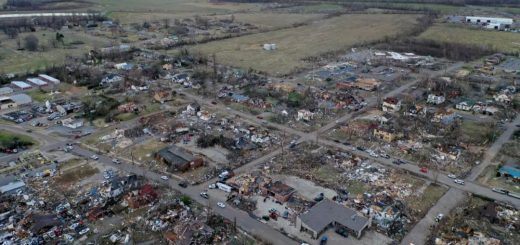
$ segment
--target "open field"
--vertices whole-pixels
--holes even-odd
[[[344,50],[355,45],[378,40],[390,36],[394,36],[413,26],[416,22],[417,15],[393,15],[377,14],[375,15],[346,15],[312,23],[306,26],[244,36],[205,44],[192,48],[192,51],[201,52],[208,55],[216,54],[217,62],[243,68],[249,68],[273,74],[286,74],[300,68],[308,68],[311,64],[306,64],[303,59],[310,56],[315,56],[332,51]],[[277,43],[277,50],[270,52],[263,50],[262,43]]]
[[[102,38],[92,36],[85,33],[70,31],[59,31],[65,36],[64,41],[65,45],[54,48],[49,44],[50,40],[55,38],[55,32],[49,31],[38,31],[31,33],[24,33],[20,34],[20,43],[23,48],[25,37],[32,34],[39,39],[39,45],[46,48],[42,51],[37,51],[33,52],[24,50],[18,50],[17,39],[10,39],[4,35],[0,35],[0,41],[2,45],[0,47],[0,60],[1,72],[10,73],[19,73],[41,69],[50,66],[63,64],[66,56],[79,56],[83,55],[90,50],[95,48],[99,48],[109,44],[109,40]]]
[[[499,32],[491,30],[485,30],[469,28],[448,24],[436,24],[421,34],[418,38],[445,42],[449,42],[465,44],[480,45],[492,47],[499,51],[507,52],[511,52],[520,50],[520,35],[517,33],[503,32]]]
[[[372,6],[382,8],[402,8],[420,10],[428,10],[440,12],[442,14],[453,14],[476,15],[485,14],[490,15],[494,15],[502,13],[519,14],[520,12],[520,8],[516,7],[488,6],[468,5],[460,6],[444,4],[429,3],[407,2],[392,2],[394,3],[379,1],[348,1],[351,3],[367,4],[368,6]]]
[[[253,13],[241,13],[233,14],[235,21],[240,22],[253,24],[258,26],[262,28],[270,28],[287,27],[291,25],[308,21],[317,20],[325,16],[321,14],[301,14],[283,13],[261,12],[255,12]],[[226,18],[228,19],[232,16],[230,15],[223,15],[215,16],[215,18]]]

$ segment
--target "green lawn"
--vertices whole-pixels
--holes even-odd
[[[47,92],[38,89],[34,89],[26,93],[28,95],[35,101],[40,102],[44,102],[52,99],[52,95],[51,95]]]
[[[14,133],[2,130],[0,130],[0,147],[5,148],[12,148],[17,146],[31,146],[36,144],[37,142],[32,138],[28,136]]]

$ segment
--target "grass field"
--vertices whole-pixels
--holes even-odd
[[[306,68],[310,67],[302,59],[311,56],[316,56],[331,51],[344,50],[354,45],[381,39],[387,36],[394,36],[413,26],[416,22],[417,15],[395,15],[376,14],[372,15],[346,15],[315,22],[309,25],[288,29],[244,36],[195,46],[191,51],[200,52],[208,55],[216,54],[217,62],[246,69],[251,68],[273,74],[286,74],[298,68]],[[263,43],[277,43],[277,50],[269,52],[262,49]]]
[[[24,33],[20,34],[20,42],[22,47],[24,44],[24,38],[29,35],[35,35],[39,40],[39,44],[45,46],[45,50],[32,52],[28,51],[22,51],[18,50],[16,39],[9,39],[4,34],[0,35],[0,72],[5,73],[21,73],[38,69],[42,69],[48,66],[64,64],[66,56],[79,56],[83,55],[90,50],[95,48],[99,48],[109,44],[109,40],[102,38],[89,35],[84,33],[71,31],[59,31],[65,35],[64,41],[66,46],[54,48],[49,45],[49,41],[55,37],[55,32],[47,31],[39,31],[31,33]],[[78,40],[84,44],[70,44],[73,43],[78,43]]]
[[[36,141],[30,137],[25,135],[18,134],[2,130],[0,132],[0,145],[1,147],[10,148],[15,142],[19,142],[19,144],[28,146],[35,145]]]
[[[300,14],[284,13],[262,12],[255,12],[253,13],[241,13],[233,14],[235,21],[240,22],[253,24],[258,26],[262,28],[270,28],[287,27],[297,23],[300,23],[313,20],[317,20],[325,16],[321,14]],[[229,19],[231,15],[219,15],[214,18],[225,18]]]
[[[34,101],[40,102],[44,102],[52,99],[52,95],[50,95],[50,93],[36,89],[34,89],[25,93],[30,96]]]
[[[492,30],[485,30],[469,28],[448,24],[436,24],[421,34],[418,38],[438,41],[487,46],[492,47],[499,51],[507,52],[520,51],[520,36],[518,33],[500,32]]]

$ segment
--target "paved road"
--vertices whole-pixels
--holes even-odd
[[[392,163],[394,159],[375,158],[371,156],[366,152],[353,149],[353,147],[330,141],[320,139],[319,144],[332,146],[352,153],[385,165],[391,167],[407,171],[419,177],[443,184],[450,187],[490,198],[510,204],[520,208],[520,199],[516,199],[511,197],[494,192],[489,187],[484,187],[472,182],[466,182],[465,185],[461,185],[454,183],[452,179],[443,174],[430,172],[426,173],[421,172],[419,167],[414,164],[403,164],[397,165]]]
[[[433,206],[425,216],[425,217],[418,222],[414,227],[405,237],[402,241],[400,245],[419,244],[426,244],[426,241],[431,231],[431,227],[437,224],[435,219],[439,213],[446,215],[455,207],[459,205],[464,199],[466,195],[463,191],[452,188],[446,193],[439,200],[436,205]]]
[[[516,125],[520,125],[520,114],[514,120],[506,125],[506,129],[486,152],[483,159],[480,164],[473,168],[470,174],[465,180],[471,181],[475,181],[485,168],[490,165],[492,160],[493,160],[504,144],[508,142],[511,138],[513,134],[516,130],[520,130]]]
[[[179,181],[172,179],[166,181],[161,179],[161,175],[157,173],[149,171],[145,167],[138,165],[134,165],[129,162],[119,159],[122,164],[115,164],[112,162],[113,158],[103,155],[97,155],[100,157],[97,161],[109,166],[121,169],[125,171],[143,176],[150,180],[161,182],[169,186],[169,187],[189,196],[196,201],[204,205],[209,206],[217,213],[230,220],[236,219],[237,224],[246,232],[260,236],[261,238],[274,244],[299,244],[279,232],[249,216],[246,212],[240,210],[229,206],[222,208],[218,207],[217,204],[218,200],[210,201],[213,199],[204,199],[199,195],[203,190],[197,186],[189,186],[186,188],[182,188],[178,185]],[[76,145],[71,152],[79,156],[87,158],[97,153],[80,147]]]

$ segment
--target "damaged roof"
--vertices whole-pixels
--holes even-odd
[[[354,231],[358,232],[362,230],[367,226],[369,222],[368,218],[360,215],[355,211],[351,209],[338,204],[328,199],[324,199],[324,200],[318,203],[314,206],[307,212],[299,216],[303,224],[304,223],[310,228],[316,231],[320,231],[325,229],[329,225],[334,222],[338,223]]]

